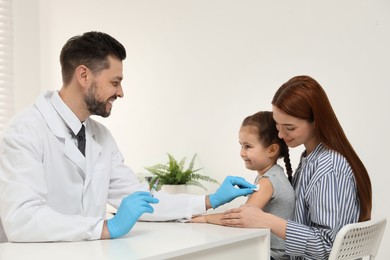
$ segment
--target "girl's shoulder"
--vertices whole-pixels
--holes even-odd
[[[276,164],[272,166],[262,177],[271,178],[279,178],[284,177],[282,178],[287,178],[287,177],[284,170],[280,165]]]
[[[276,164],[266,172],[262,177],[267,178],[269,179],[273,186],[278,186],[282,185],[282,186],[286,185],[292,189],[292,187],[283,168],[280,165]]]

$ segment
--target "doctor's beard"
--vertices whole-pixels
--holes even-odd
[[[97,95],[97,86],[95,82],[94,82],[92,86],[89,89],[87,94],[84,99],[85,102],[87,106],[87,108],[91,115],[98,115],[104,117],[104,118],[109,116],[111,111],[112,110],[107,111],[106,109],[107,103],[108,101],[103,102],[98,100]]]

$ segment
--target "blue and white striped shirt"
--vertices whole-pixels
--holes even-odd
[[[346,159],[340,154],[332,150],[327,149],[324,145],[320,144],[306,157],[302,155],[300,163],[293,178],[293,185],[296,195],[296,204],[294,218],[293,220],[288,220],[286,232],[286,253],[291,256],[291,259],[327,259],[332,247],[336,234],[344,225],[358,221],[360,212],[360,206],[356,184],[352,169]]]

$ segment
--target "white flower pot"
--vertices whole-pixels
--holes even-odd
[[[188,193],[188,185],[185,184],[181,185],[165,185],[165,184],[161,186],[161,190],[167,193],[173,194]]]

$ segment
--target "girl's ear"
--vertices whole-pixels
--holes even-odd
[[[271,144],[268,148],[268,151],[271,157],[278,156],[280,147],[279,146],[278,144],[274,143],[275,144]]]

